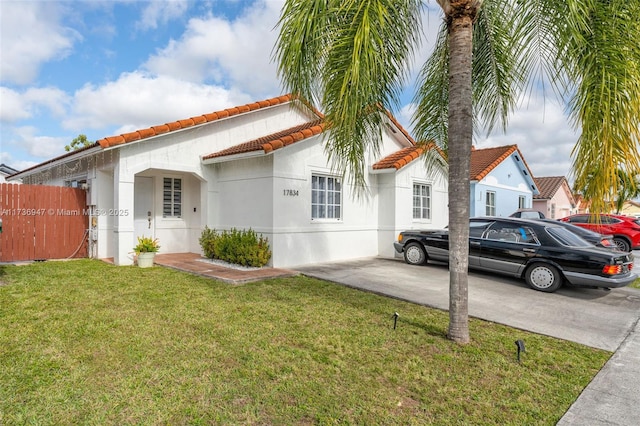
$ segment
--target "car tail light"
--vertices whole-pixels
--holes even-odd
[[[623,265],[607,265],[603,268],[602,272],[605,274],[610,275],[614,275],[622,273],[623,269]]]

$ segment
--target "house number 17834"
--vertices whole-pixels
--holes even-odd
[[[283,195],[286,196],[298,196],[299,194],[299,190],[288,189],[284,189],[283,191]]]

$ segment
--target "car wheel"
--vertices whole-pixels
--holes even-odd
[[[630,251],[630,245],[624,238],[620,237],[614,237],[614,242],[617,247],[618,250],[626,252]]]
[[[404,259],[406,263],[413,265],[421,265],[426,263],[426,254],[421,244],[414,242],[408,244],[405,248],[404,253]]]
[[[559,272],[558,269],[551,265],[541,263],[537,263],[528,268],[525,274],[525,280],[530,287],[536,290],[546,292],[553,292],[562,286],[562,277]]]

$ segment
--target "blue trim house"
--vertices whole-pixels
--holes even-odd
[[[521,153],[516,145],[498,147],[482,149],[476,149],[472,147],[470,171],[471,196],[470,217],[485,216],[508,216],[519,208],[531,208],[533,204],[533,196],[539,194],[534,178]]]

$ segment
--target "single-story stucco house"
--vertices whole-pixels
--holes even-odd
[[[432,145],[417,144],[390,114],[382,111],[382,143],[378,153],[365,152],[367,192],[359,195],[341,174],[332,169],[325,147],[331,135],[320,112],[289,95],[278,97],[101,139],[92,145],[50,160],[15,174],[11,178],[30,184],[79,186],[87,189],[87,203],[90,211],[89,230],[92,257],[113,259],[116,265],[131,265],[136,238],[143,235],[158,238],[162,253],[202,252],[198,240],[205,226],[218,230],[250,228],[268,238],[272,252],[271,267],[283,267],[379,255],[393,257],[393,244],[398,232],[408,228],[443,228],[448,224],[446,162],[439,150]],[[438,160],[426,164],[423,152]]]
[[[1,164],[0,165],[0,183],[1,183],[5,182],[7,177],[12,175],[18,172],[19,171],[3,163]],[[18,183],[20,182],[16,182],[14,183]]]
[[[540,191],[538,195],[534,196],[533,208],[543,213],[548,218],[555,219],[559,219],[576,213],[576,203],[570,186],[567,180],[564,176],[553,176],[551,177],[539,177],[535,178],[536,184]]]

